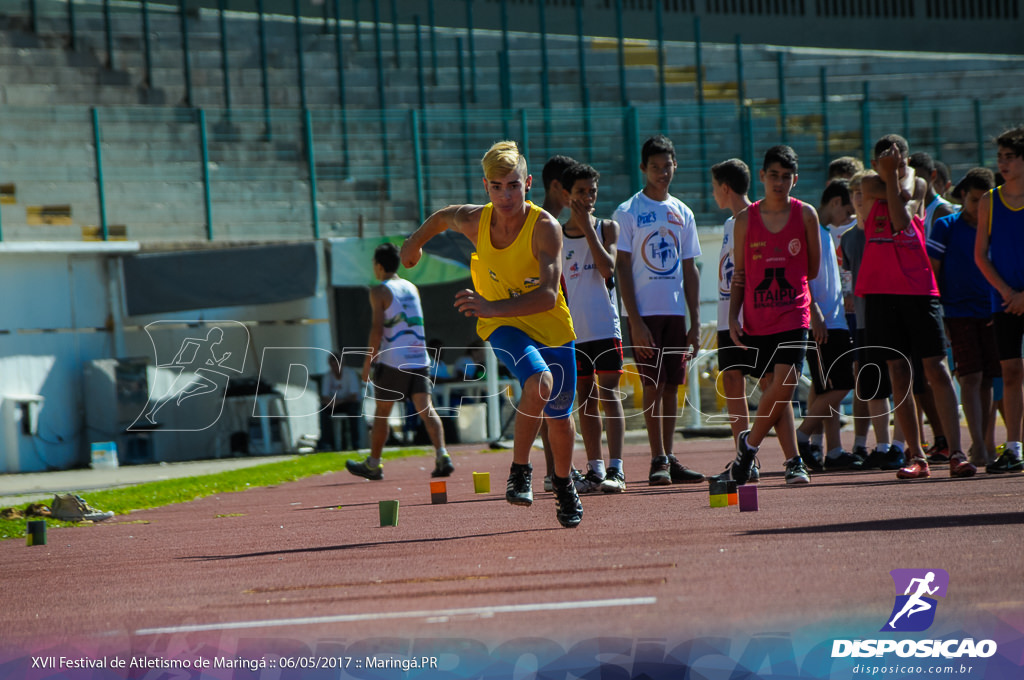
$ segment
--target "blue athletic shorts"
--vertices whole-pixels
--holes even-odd
[[[518,380],[522,386],[533,375],[543,372],[551,372],[553,379],[551,396],[543,411],[547,416],[556,419],[568,418],[575,400],[576,372],[574,341],[559,347],[549,347],[536,342],[520,329],[509,326],[501,326],[492,332],[488,339],[496,355]]]

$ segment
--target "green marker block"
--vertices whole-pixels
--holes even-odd
[[[380,526],[397,526],[399,514],[399,500],[388,500],[386,501],[379,501],[379,506]]]

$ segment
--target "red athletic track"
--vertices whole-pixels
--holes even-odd
[[[511,454],[458,446],[446,505],[430,504],[428,457],[387,461],[385,481],[368,482],[341,471],[292,483],[139,512],[90,527],[50,530],[47,547],[27,547],[23,541],[0,541],[0,558],[4,579],[0,626],[9,650],[42,645],[144,643],[145,629],[342,615],[417,612],[493,606],[631,598],[656,598],[653,602],[570,610],[410,617],[210,632],[211,636],[275,636],[292,639],[337,639],[449,637],[501,640],[525,636],[568,641],[612,634],[631,638],[700,636],[714,632],[806,629],[842,614],[881,627],[893,603],[893,568],[944,568],[950,573],[950,595],[942,604],[942,616],[967,623],[978,618],[1002,620],[1024,631],[1024,589],[1019,587],[1024,517],[1024,475],[985,475],[958,481],[937,465],[930,480],[899,482],[891,472],[817,474],[809,487],[786,487],[776,440],[763,446],[759,513],[709,507],[707,484],[648,487],[646,446],[627,447],[625,495],[584,496],[585,516],[579,529],[563,529],[556,523],[552,497],[541,491],[543,457],[535,451],[534,507],[510,507],[502,497]],[[685,465],[716,474],[731,457],[729,440],[686,440],[676,446]],[[377,500],[400,499],[400,525],[379,527]],[[491,473],[491,494],[473,493],[472,471]]]

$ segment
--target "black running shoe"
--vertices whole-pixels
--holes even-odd
[[[553,489],[556,501],[556,516],[560,524],[566,528],[576,528],[582,520],[583,508],[574,484],[571,480],[560,480],[556,478],[553,482]]]
[[[454,471],[454,467],[450,455],[444,454],[441,456],[436,458],[435,465],[435,469],[431,472],[431,477],[449,477]]]
[[[1005,449],[995,462],[988,464],[985,468],[987,473],[992,474],[1003,474],[1007,473],[1014,474],[1018,474],[1024,471],[1024,464],[1021,457],[1016,456],[1012,450]]]
[[[652,459],[649,474],[649,485],[654,486],[671,485],[672,483],[670,468],[668,459],[665,455]]]
[[[532,484],[532,464],[526,464],[524,465],[512,463],[506,489],[506,499],[510,504],[526,506],[531,506],[533,501]]]
[[[690,469],[682,465],[677,459],[673,453],[668,455],[670,476],[672,484],[689,483],[699,483],[705,481],[705,476],[701,473]]]
[[[747,439],[751,431],[747,430],[742,432],[738,435],[737,458],[731,469],[731,475],[738,485],[746,484],[750,477],[752,468],[758,449],[747,444]]]
[[[358,461],[346,460],[345,464],[346,468],[351,474],[369,479],[375,481],[383,479],[383,464],[371,468],[366,461]]]
[[[820,447],[813,445],[809,442],[798,442],[798,450],[801,458],[808,469],[815,472],[822,472],[824,469]]]

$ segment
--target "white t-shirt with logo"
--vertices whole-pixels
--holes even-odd
[[[698,257],[701,253],[693,212],[681,201],[670,195],[666,201],[656,201],[648,197],[641,191],[619,206],[613,217],[620,225],[618,250],[632,254],[632,272],[620,272],[619,276],[632,275],[638,310],[641,316],[665,315],[686,316],[686,305],[681,261]]]

